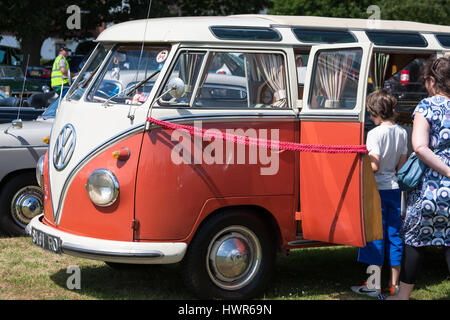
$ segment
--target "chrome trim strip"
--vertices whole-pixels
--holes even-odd
[[[186,123],[194,121],[207,121],[208,123],[217,122],[222,122],[226,121],[231,122],[242,122],[251,120],[266,121],[298,121],[297,115],[292,112],[292,114],[282,114],[278,115],[274,114],[270,115],[257,115],[253,114],[239,115],[227,115],[223,114],[217,115],[189,115],[181,117],[163,117],[158,120],[173,122],[171,123]],[[146,130],[148,130],[159,127],[158,125],[152,124],[148,122]]]
[[[300,121],[305,121],[312,122],[310,121],[325,122],[330,122],[334,121],[341,122],[361,122],[360,119],[359,115],[342,115],[322,114],[300,114],[299,117]]]
[[[0,146],[0,150],[3,149],[20,149],[37,148],[48,148],[48,145],[46,144],[44,145],[29,145],[11,146]]]
[[[80,171],[89,160],[97,155],[107,148],[111,145],[121,141],[133,135],[138,134],[145,131],[145,124],[141,124],[123,132],[119,133],[96,147],[83,158],[74,167],[68,175],[61,190],[61,195],[59,199],[58,206],[56,210],[56,215],[54,212],[55,221],[55,225],[58,226],[60,222],[61,216],[61,211],[64,203],[68,188],[76,174]],[[55,210],[55,206],[53,206],[53,210]]]
[[[324,242],[312,240],[308,240],[304,239],[305,240],[296,240],[288,242],[287,244],[290,246],[304,245],[311,244],[319,244]]]
[[[88,248],[81,245],[70,243],[64,242],[61,247],[63,253],[74,255],[77,254],[83,255],[83,257],[89,256],[94,257],[97,259],[102,259],[108,257],[131,258],[157,258],[164,257],[164,255],[161,251],[155,250],[150,251],[134,252],[114,252],[98,250]]]

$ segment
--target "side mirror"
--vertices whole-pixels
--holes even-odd
[[[179,78],[172,78],[168,83],[169,92],[172,97],[175,98],[179,98],[183,96],[185,92],[185,84],[183,80]]]

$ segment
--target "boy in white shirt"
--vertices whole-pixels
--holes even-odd
[[[397,104],[397,100],[385,90],[381,89],[369,95],[367,101],[367,109],[373,122],[378,126],[368,132],[366,144],[380,195],[382,208],[383,239],[367,243],[366,247],[358,249],[358,261],[370,265],[370,270],[375,270],[375,284],[380,284],[381,270],[386,256],[391,267],[391,273],[389,289],[392,296],[398,289],[398,283],[403,246],[400,230],[402,225],[401,208],[401,193],[398,186],[397,173],[407,158],[407,131],[395,123],[395,108]],[[350,287],[354,292],[376,297],[381,293],[381,288],[374,287],[368,280],[364,285]],[[369,279],[373,279],[372,275]]]

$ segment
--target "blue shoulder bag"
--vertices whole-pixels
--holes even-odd
[[[405,191],[409,191],[417,187],[417,186],[421,180],[424,173],[427,167],[417,156],[415,152],[413,152],[405,163],[398,172],[398,182],[400,190]],[[447,143],[434,150],[435,154],[436,153],[448,147],[449,143]]]

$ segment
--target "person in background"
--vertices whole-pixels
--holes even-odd
[[[399,292],[395,295],[386,299],[403,300],[408,300],[419,275],[424,256],[424,248],[431,246],[439,246],[444,248],[447,265],[450,274],[450,217],[449,213],[450,207],[450,149],[444,145],[450,144],[450,59],[432,57],[424,64],[423,73],[423,80],[430,97],[423,99],[417,106],[413,114],[412,146],[419,159],[423,161],[428,167],[424,173],[421,181],[415,190],[408,194],[407,207],[402,233],[405,245],[401,268]],[[433,149],[445,146],[435,153]]]
[[[59,51],[59,55],[55,59],[52,67],[51,78],[51,87],[59,96],[62,86],[63,90],[61,98],[62,99],[68,90],[71,83],[71,78],[75,74],[71,74],[69,64],[67,59],[70,49],[66,47],[61,47]]]
[[[381,287],[375,287],[381,283],[381,270],[386,257],[391,268],[391,274],[388,289],[393,296],[397,290],[403,248],[403,244],[400,232],[402,224],[401,209],[401,195],[396,174],[407,159],[407,131],[395,123],[395,108],[397,104],[397,100],[385,90],[381,89],[370,94],[367,100],[367,109],[376,127],[368,132],[366,144],[374,173],[381,200],[383,232],[383,239],[370,242],[364,248],[360,248],[358,252],[358,262],[370,265],[370,270],[374,270],[375,286],[370,281],[371,277],[361,286],[351,286],[352,291],[373,297],[377,297],[381,292]]]

